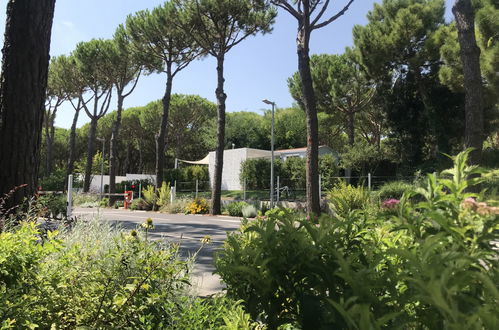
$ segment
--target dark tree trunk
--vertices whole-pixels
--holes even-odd
[[[218,119],[217,124],[217,145],[215,155],[215,163],[214,176],[212,184],[211,214],[215,215],[221,214],[221,188],[225,139],[225,113],[226,107],[225,103],[227,96],[224,91],[224,55],[219,55],[217,58],[217,87],[215,92],[217,100]]]
[[[2,68],[0,82],[0,197],[15,187],[22,185],[27,185],[17,190],[10,199],[6,201],[5,208],[20,204],[24,198],[32,195],[36,192],[40,157],[39,152],[43,119],[49,61],[50,38],[55,4],[55,0],[9,0],[7,7],[7,18],[5,31]]]
[[[319,177],[318,168],[318,122],[315,95],[313,87],[310,67],[309,48],[309,33],[307,24],[302,24],[298,33],[297,42],[298,68],[302,84],[303,103],[305,107],[307,132],[307,155],[306,178],[307,212],[310,214],[320,215]]]
[[[110,160],[109,167],[110,165],[109,174],[109,192],[111,195],[108,202],[110,206],[114,205],[116,198],[115,196],[111,196],[116,192],[116,183],[117,155],[117,146],[118,142],[119,130],[121,125],[121,121],[123,106],[123,101],[124,99],[120,92],[118,93],[117,112],[117,117],[114,123],[113,123],[111,140],[110,143]]]
[[[156,188],[160,187],[162,183],[164,175],[165,152],[169,109],[170,104],[172,87],[173,77],[171,70],[171,64],[167,64],[167,80],[165,93],[162,99],[163,111],[159,132],[156,136]]]
[[[97,125],[98,120],[95,115],[91,120],[89,132],[88,142],[87,149],[87,158],[85,171],[84,188],[84,192],[88,192],[90,188],[92,173],[93,162],[93,158],[95,150],[95,144]],[[104,155],[101,156],[104,157]]]
[[[79,115],[81,108],[78,107],[75,111],[75,112],[70,132],[69,149],[69,153],[67,171],[66,175],[68,176],[73,173],[74,169],[75,156],[76,152],[75,147],[76,149],[76,128]]]
[[[456,0],[452,10],[456,20],[456,24],[458,31],[458,38],[460,46],[460,54],[463,67],[465,98],[465,148],[471,147],[475,149],[470,155],[470,162],[473,164],[479,164],[481,160],[481,156],[484,138],[484,125],[482,99],[482,83],[480,65],[480,50],[476,42],[475,34],[474,15],[471,0]]]

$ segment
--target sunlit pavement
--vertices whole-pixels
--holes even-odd
[[[203,247],[197,256],[193,273],[191,275],[194,293],[200,296],[205,296],[219,292],[224,288],[219,276],[212,274],[214,270],[213,261],[213,253],[220,248],[226,237],[226,232],[236,230],[241,222],[240,218],[221,216],[193,215],[168,214],[153,212],[121,210],[100,208],[74,208],[73,215],[85,218],[98,216],[104,220],[114,222],[126,229],[134,229],[141,224],[148,218],[153,218],[154,229],[149,232],[149,238],[154,239],[163,239],[180,244],[182,256],[187,256],[196,252],[202,244],[201,240],[206,236],[210,236],[211,243]]]

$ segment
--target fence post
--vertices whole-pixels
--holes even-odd
[[[243,200],[246,201],[246,179],[244,179],[243,190]]]
[[[141,199],[141,195],[142,185],[140,181],[139,184],[139,194],[138,198]]]
[[[175,186],[171,186],[170,189],[170,203],[172,204],[174,200],[174,190]]]
[[[68,187],[67,200],[67,217],[70,218],[71,218],[72,214],[72,196],[73,180],[73,176],[72,174],[68,176]]]
[[[371,190],[372,186],[372,180],[371,182],[372,178],[371,173],[368,173],[368,189]]]
[[[277,193],[276,197],[278,198],[276,198],[277,204],[279,202],[280,198],[280,176],[277,176]]]
[[[322,177],[323,176],[319,175],[319,183],[318,187],[319,191],[319,199],[321,199],[322,194],[322,190],[321,188],[322,184],[321,180],[322,182]]]
[[[198,179],[196,179],[196,186],[195,197],[197,200],[198,196]]]

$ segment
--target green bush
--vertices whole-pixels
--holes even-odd
[[[339,215],[345,215],[354,210],[358,210],[363,209],[369,204],[370,200],[369,196],[369,192],[362,186],[355,187],[346,183],[345,181],[340,181],[327,193],[327,197],[330,207],[332,211]]]
[[[488,178],[487,174],[477,177],[480,172],[474,167],[466,165],[468,150],[453,158],[455,166],[437,176],[429,175],[424,186],[407,192],[402,196],[395,215],[374,217],[355,209],[336,217],[322,216],[314,223],[292,211],[283,209],[267,212],[268,216],[251,222],[244,221],[238,232],[229,233],[223,249],[216,257],[216,269],[227,286],[227,296],[244,301],[244,305],[254,319],[260,318],[273,329],[285,324],[306,329],[373,329],[390,328],[415,329],[495,329],[499,323],[497,304],[499,300],[499,260],[494,242],[499,241],[499,208],[480,201],[481,196],[465,192],[469,187]],[[353,188],[342,187],[343,192]]]
[[[98,196],[93,194],[81,193],[77,193],[73,194],[73,204],[74,206],[87,207],[94,207],[98,206]]]
[[[268,189],[270,185],[270,159],[250,159],[243,162],[241,166],[240,180],[242,186],[246,181],[246,189]],[[274,173],[275,177],[280,176],[282,185],[287,185],[294,189],[304,189],[305,185],[306,159],[298,157],[289,157],[284,162],[278,158],[274,164]],[[324,155],[319,157],[319,170],[322,180],[322,185],[325,190],[330,189],[335,181],[338,174],[338,161],[333,155]]]
[[[166,205],[161,208],[160,211],[165,213],[174,214],[182,214],[187,212],[189,206],[192,202],[192,200],[186,199],[175,199],[173,202]]]
[[[155,191],[155,187],[153,185],[149,185],[149,186],[143,188],[142,191],[142,199],[149,205],[149,209],[153,209],[155,208],[158,197]]]
[[[415,188],[412,184],[402,181],[392,181],[394,182],[389,182],[382,185],[379,189],[377,193],[378,196],[381,201],[386,200],[392,198],[396,199],[400,199],[405,192],[412,190]]]
[[[67,200],[65,195],[55,195],[49,194],[47,195],[41,195],[37,200],[38,205],[42,210],[41,215],[45,217],[62,218],[67,218]]]
[[[109,204],[109,198],[105,197],[103,198],[99,201],[99,206],[102,207],[107,207]]]
[[[63,169],[56,169],[47,177],[41,178],[39,182],[39,186],[41,186],[43,191],[62,191],[66,190],[65,184],[66,176],[66,171]]]
[[[131,204],[130,207],[131,210],[144,210],[148,211],[152,210],[152,208],[151,204],[147,202],[144,199],[140,198],[136,198],[138,199],[133,199]]]
[[[156,203],[159,208],[163,207],[170,203],[171,189],[169,183],[163,182],[161,186],[158,190],[158,197]]]
[[[249,204],[243,201],[239,201],[241,202],[231,202],[225,205],[225,207],[224,207],[226,211],[230,216],[240,217],[244,216],[243,215],[242,211],[244,207],[248,206]]]
[[[74,328],[111,329],[160,329],[164,328],[187,329],[217,329],[237,324],[243,328],[250,328],[249,318],[240,304],[224,297],[217,297],[204,300],[187,295],[189,283],[188,275],[190,262],[180,259],[177,245],[146,240],[143,231],[126,232],[112,228],[110,224],[98,221],[78,222],[73,231],[61,234],[49,233],[48,237],[41,245],[37,226],[32,223],[24,223],[14,231],[0,233],[0,312],[2,329],[63,329]]]

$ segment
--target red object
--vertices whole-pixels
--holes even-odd
[[[133,191],[125,191],[124,195],[125,197],[124,204],[124,208],[127,209],[128,209],[132,202],[133,198]]]
[[[132,185],[132,189],[135,189],[135,185]]]

